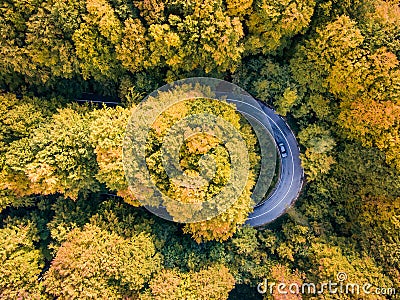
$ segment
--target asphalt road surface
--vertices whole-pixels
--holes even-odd
[[[281,161],[280,168],[280,177],[272,194],[265,200],[255,207],[253,212],[249,216],[246,223],[254,227],[258,227],[276,220],[279,216],[283,215],[286,211],[295,201],[298,197],[303,185],[304,174],[299,156],[300,152],[295,136],[288,125],[283,118],[276,114],[276,112],[261,102],[259,103],[265,113],[271,126],[276,144],[283,143],[287,153],[287,157],[282,157],[280,150],[279,153]]]

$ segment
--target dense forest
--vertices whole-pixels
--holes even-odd
[[[359,294],[281,295],[277,293],[260,295],[256,286],[266,279],[276,282],[325,282],[336,279],[338,272],[346,272],[349,282],[400,289],[400,8],[397,0],[29,0],[1,0],[0,6],[0,299],[264,299],[396,299],[397,295]],[[122,141],[130,114],[145,95],[168,82],[194,76],[216,77],[235,83],[271,106],[289,122],[299,141],[306,183],[296,204],[284,216],[260,229],[243,226],[249,208],[246,194],[233,211],[203,223],[184,225],[164,220],[146,211],[129,191],[122,165]],[[111,100],[120,104],[112,107],[76,103],[86,97]],[[250,144],[256,147],[251,132],[247,132]]]

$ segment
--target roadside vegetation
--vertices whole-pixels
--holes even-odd
[[[396,0],[351,0],[347,1],[309,0],[236,0],[214,1],[149,0],[139,1],[115,0],[5,0],[0,3],[0,272],[0,299],[182,299],[243,299],[242,291],[254,290],[255,299],[257,284],[267,279],[273,282],[333,282],[339,272],[346,272],[349,282],[400,289],[400,7]],[[242,202],[221,217],[202,223],[183,225],[163,220],[147,212],[129,191],[122,164],[122,142],[128,118],[137,103],[148,93],[168,82],[193,76],[209,76],[231,81],[272,106],[290,122],[300,144],[302,162],[306,176],[306,185],[296,205],[285,215],[262,230],[242,226],[249,208],[250,191],[254,182],[250,179]],[[120,101],[120,105],[111,108],[76,104],[84,92]],[[243,124],[250,144],[256,154],[256,143],[250,130]],[[184,153],[188,159],[202,153],[198,147],[191,152],[190,144]],[[362,299],[395,299],[389,296],[361,294]],[[288,298],[275,294],[264,299],[301,299],[301,294]],[[220,151],[215,141],[209,138],[207,147]],[[324,299],[337,299],[338,295],[324,294]],[[221,173],[230,165],[221,161]],[[340,299],[351,299],[351,295],[342,294]],[[156,149],[147,156],[158,157]],[[163,183],[162,173],[158,173],[159,184]]]

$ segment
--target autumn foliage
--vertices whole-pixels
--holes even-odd
[[[400,290],[400,38],[400,10],[398,0],[350,0],[346,1],[284,0],[42,0],[3,0],[0,6],[0,299],[260,299],[256,286],[265,279],[287,283],[336,281],[338,272],[346,272],[349,281]],[[198,136],[186,141],[180,152],[180,164],[189,176],[199,175],[199,157],[207,153],[216,161],[216,175],[207,188],[195,190],[175,185],[167,179],[160,165],[160,141],[177,119],[204,110],[222,116],[243,133],[250,153],[251,168],[242,193],[228,210],[210,220],[183,225],[161,219],[147,212],[127,186],[122,161],[122,143],[127,122],[132,112],[145,95],[173,80],[203,76],[220,78],[233,82],[272,107],[285,118],[297,136],[305,175],[305,186],[295,205],[280,220],[258,229],[242,226],[252,208],[250,195],[256,179],[258,158],[256,138],[246,122],[233,109],[204,102],[195,107],[187,104],[176,105],[157,119],[150,133],[146,161],[158,186],[181,201],[192,202],[209,198],[223,187],[229,177],[231,165],[226,150],[219,139],[209,135]],[[275,292],[263,299],[305,299],[311,295],[281,295]],[[359,299],[396,299],[393,295],[360,293]],[[120,103],[110,106],[77,103],[81,98]],[[325,294],[316,296],[326,299],[353,299],[354,295]],[[177,217],[183,216],[179,207],[170,207]]]

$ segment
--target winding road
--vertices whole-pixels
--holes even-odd
[[[269,128],[269,132],[272,132],[277,148],[277,153],[280,157],[280,162],[279,178],[272,193],[265,199],[255,206],[253,212],[249,214],[246,224],[255,227],[259,227],[267,224],[275,220],[286,212],[289,207],[296,201],[302,189],[304,180],[304,173],[300,159],[300,150],[294,134],[284,119],[260,100],[256,101],[251,95],[241,95],[230,93],[219,93],[227,97],[227,101],[235,104],[237,109],[245,116],[249,116],[256,117],[257,121],[262,124],[264,128]],[[278,146],[279,144],[283,144],[287,154],[286,158],[282,156]]]
[[[285,120],[262,102],[257,101],[263,112],[259,111],[257,118],[259,122],[263,123],[265,128],[271,128],[276,145],[282,143],[287,151],[287,156],[283,158],[279,150],[277,152],[281,159],[280,170],[280,176],[272,193],[264,200],[255,206],[253,212],[249,214],[246,224],[255,227],[260,227],[269,223],[275,220],[286,212],[289,207],[296,201],[303,187],[304,175],[300,159],[300,151],[294,134]],[[220,94],[227,96],[228,102],[232,102],[239,106],[245,103],[231,97],[233,94],[224,92]],[[243,95],[242,97],[255,100],[249,95]],[[107,102],[107,104],[118,105],[118,102]],[[92,100],[76,100],[83,102],[93,102]],[[245,105],[242,110],[243,113],[249,108]],[[103,101],[94,101],[101,103],[106,103]]]
[[[285,213],[288,208],[293,204],[300,194],[303,185],[304,173],[301,165],[299,148],[295,136],[288,125],[281,116],[275,113],[275,111],[264,104],[260,101],[259,103],[264,112],[271,126],[276,144],[283,143],[287,153],[286,157],[280,157],[281,161],[280,168],[280,177],[272,194],[264,201],[254,207],[254,211],[249,215],[246,223],[254,227],[259,227],[275,220],[280,216]]]

